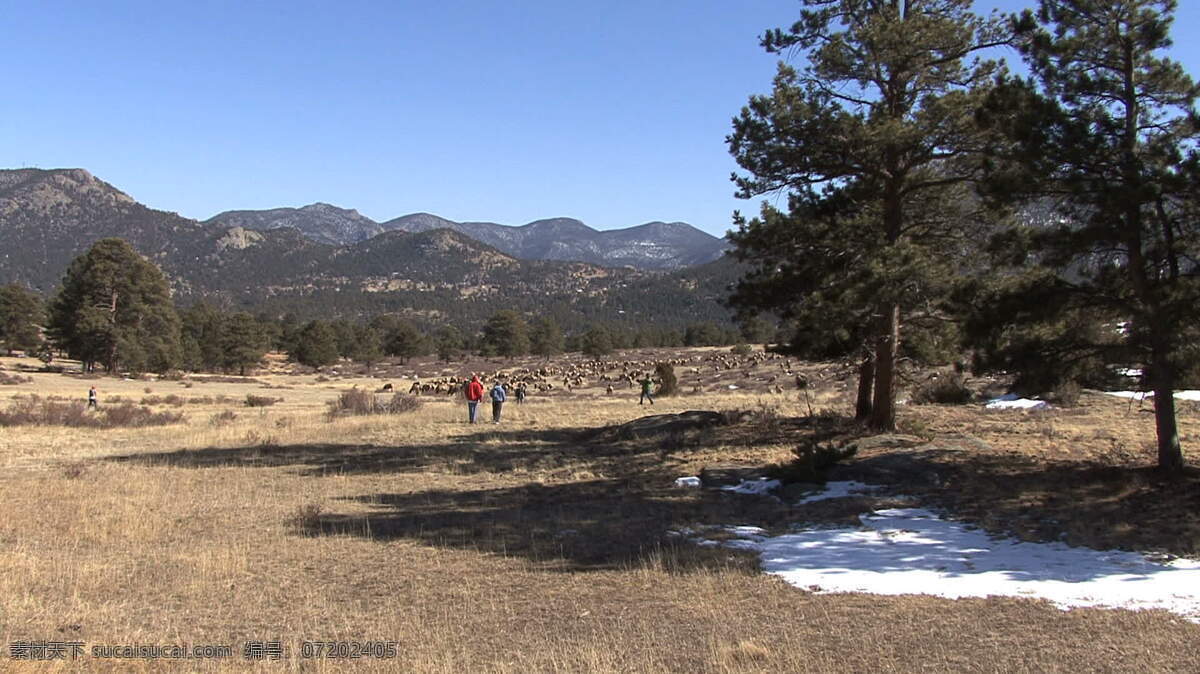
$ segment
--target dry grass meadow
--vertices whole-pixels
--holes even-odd
[[[850,411],[845,379],[814,365],[808,396],[712,379],[693,392],[639,408],[635,391],[591,386],[506,404],[504,424],[467,425],[464,404],[438,395],[408,415],[327,419],[326,403],[354,385],[374,391],[385,380],[407,389],[401,370],[384,377],[271,373],[247,379],[129,380],[28,372],[25,359],[0,359],[5,370],[31,379],[0,387],[0,408],[29,393],[80,400],[94,382],[105,405],[118,398],[184,414],[181,422],[157,427],[106,430],[36,426],[0,427],[0,669],[5,671],[110,670],[244,671],[541,671],[1196,671],[1200,627],[1166,613],[1087,609],[1065,612],[1035,600],[812,594],[760,573],[753,554],[680,544],[665,534],[671,527],[724,523],[781,528],[800,521],[843,522],[890,497],[886,494],[799,509],[766,498],[672,488],[673,479],[722,462],[760,466],[786,460],[802,436],[861,436],[838,416]],[[1153,418],[1136,404],[1085,392],[1080,407],[1040,413],[985,412],[978,406],[904,406],[900,413],[901,436],[861,439],[861,450],[841,475],[879,482],[1000,533],[1179,554],[1200,554],[1200,477],[1163,481],[1151,470]],[[233,657],[209,660],[101,660],[87,654],[73,662],[24,662],[8,659],[10,644],[22,641],[84,642],[86,648],[116,644],[230,644]],[[744,411],[727,426],[637,437],[610,428],[645,416],[695,410]],[[396,642],[396,658],[301,658],[304,641]],[[1180,423],[1191,465],[1200,464],[1200,416],[1195,405],[1181,404]],[[279,661],[247,661],[242,649],[254,641],[281,643],[287,655]],[[282,398],[270,407],[246,407],[247,394]],[[463,368],[494,369],[504,364],[463,364]]]

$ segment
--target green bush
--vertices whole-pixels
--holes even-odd
[[[803,444],[793,449],[794,459],[785,463],[771,465],[768,470],[769,475],[786,483],[802,482],[811,483],[825,483],[828,471],[838,463],[855,455],[857,451],[857,445],[831,442],[820,442],[810,438],[805,440]]]
[[[912,402],[916,404],[965,404],[971,402],[974,393],[966,386],[964,378],[956,373],[929,380],[912,394]]]

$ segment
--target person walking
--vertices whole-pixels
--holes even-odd
[[[88,403],[87,405],[88,409],[98,409],[98,393],[96,388],[93,384],[88,391]]]
[[[493,423],[496,424],[500,423],[502,406],[506,399],[506,391],[501,383],[497,380],[490,392],[490,396],[492,401],[492,405]]]
[[[469,423],[474,424],[476,421],[477,410],[478,404],[482,398],[484,393],[484,388],[477,375],[473,375],[469,383],[467,384],[465,393],[467,401],[469,418]]]
[[[641,387],[641,395],[639,399],[639,405],[644,404],[645,400],[649,400],[652,406],[654,402],[651,392],[651,389],[653,382],[648,374],[640,381]]]
[[[517,385],[516,390],[516,401],[519,406],[524,403],[526,396],[526,383],[523,381]]]

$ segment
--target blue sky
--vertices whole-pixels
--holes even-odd
[[[422,210],[449,218],[519,224],[546,217],[570,216],[603,230],[656,220],[687,221],[718,236],[728,229],[733,209],[754,212],[758,206],[733,198],[729,174],[737,168],[723,143],[733,117],[751,94],[767,91],[776,61],[757,46],[764,28],[789,25],[801,4],[796,0],[618,0],[602,4],[539,0],[496,0],[285,2],[0,0],[0,79],[7,87],[0,99],[0,167],[83,167],[146,204],[202,220],[224,210],[300,206],[317,200],[355,209],[379,221]],[[1185,38],[1187,26],[1200,26],[1200,2],[1185,0],[1176,18],[1177,57],[1194,76],[1200,76],[1200,49]],[[979,0],[978,8],[1012,10],[1033,4],[1020,0]]]

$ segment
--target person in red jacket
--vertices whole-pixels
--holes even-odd
[[[473,375],[466,388],[466,395],[468,407],[469,419],[469,423],[474,424],[476,421],[477,407],[484,394],[484,388],[477,375]]]

